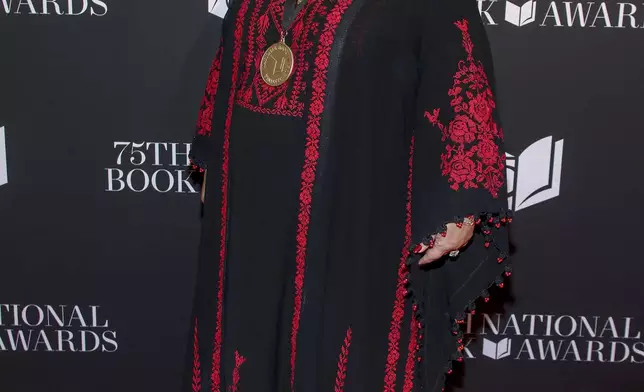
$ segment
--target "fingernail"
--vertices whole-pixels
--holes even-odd
[[[421,252],[423,248],[421,244],[419,244],[413,249],[413,253],[419,253]]]

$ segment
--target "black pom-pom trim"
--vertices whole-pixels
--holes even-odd
[[[496,245],[492,231],[512,222],[512,211],[502,211],[498,213],[489,213],[471,214],[461,217],[457,216],[452,220],[438,227],[433,233],[429,234],[421,239],[420,243],[427,246],[433,246],[433,236],[442,234],[446,232],[448,223],[463,224],[466,217],[473,217],[479,233],[483,235],[485,240],[484,246],[487,248],[493,246],[500,252],[497,262],[501,263],[506,261],[508,255],[500,249]],[[464,358],[463,353],[463,343],[464,335],[459,325],[465,322],[467,312],[474,315],[476,307],[476,301],[482,299],[487,302],[490,296],[488,289],[494,286],[503,287],[503,276],[499,276],[494,281],[489,284],[487,289],[483,289],[480,296],[469,301],[465,308],[466,312],[459,312],[452,321],[452,326],[451,331],[455,341],[455,349],[444,367],[445,371],[443,377],[443,391],[446,381],[447,375],[452,373],[453,369],[452,364],[453,361],[463,362]],[[419,329],[422,331],[424,327],[423,316],[422,312],[423,304],[418,301],[423,299],[413,297],[412,289],[408,289],[408,294],[412,299],[416,321],[419,323]],[[406,264],[409,268],[415,260],[413,251],[418,244],[412,244],[409,248],[410,254],[406,261]],[[421,375],[422,373],[419,364],[423,361],[419,351],[416,364],[415,375]],[[506,276],[511,276],[512,269],[510,264],[506,264],[503,275]],[[454,259],[458,259],[457,255]]]

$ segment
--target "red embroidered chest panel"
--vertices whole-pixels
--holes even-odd
[[[275,87],[267,85],[262,79],[259,68],[262,56],[267,48],[279,40],[280,35],[278,26],[283,22],[284,0],[253,0],[251,4],[242,41],[240,72],[235,100],[236,104],[252,111],[265,114],[302,117],[306,104],[307,89],[310,83],[311,62],[318,46],[324,44],[323,26],[326,20],[328,6],[324,0],[308,0],[300,11],[287,31],[286,40],[294,55],[294,67],[291,77],[283,84]]]

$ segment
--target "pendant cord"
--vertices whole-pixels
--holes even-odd
[[[284,5],[284,9],[282,21],[282,26],[277,26],[281,28],[280,35],[282,39],[285,39],[291,26],[297,17],[297,16],[303,7],[306,3],[306,0],[286,0]]]

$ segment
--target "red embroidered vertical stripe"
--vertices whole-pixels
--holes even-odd
[[[210,136],[212,128],[212,121],[215,99],[219,82],[221,66],[221,62],[223,53],[223,42],[221,42],[212,64],[209,74],[205,91],[198,114],[197,134],[203,136]]]
[[[243,32],[245,16],[248,9],[250,0],[243,0],[238,13],[236,23],[234,34],[234,45],[232,71],[232,80],[224,128],[224,136],[222,160],[222,169],[221,173],[222,181],[221,215],[220,242],[220,252],[218,278],[216,325],[213,348],[212,368],[211,377],[211,388],[212,392],[220,392],[221,386],[221,379],[220,375],[221,363],[222,333],[223,305],[224,271],[226,252],[227,220],[228,204],[229,160],[229,152],[230,130],[232,119],[233,108],[241,53],[241,43]]]
[[[198,329],[198,321],[195,317],[193,337],[193,360],[192,383],[192,392],[201,392],[201,365],[199,352]]]
[[[334,392],[343,392],[344,388],[345,378],[346,380],[347,366],[349,353],[349,349],[351,342],[352,335],[352,331],[350,326],[347,331],[341,351],[339,355],[338,363],[338,367],[335,384]]]
[[[408,354],[405,367],[405,372],[403,388],[403,392],[412,392],[414,384],[414,380],[416,359],[416,355],[419,348],[418,335],[420,332],[418,326],[418,320],[417,322],[414,315],[412,311],[411,319],[410,336],[408,347]]]
[[[315,67],[313,77],[311,99],[307,124],[305,159],[301,176],[301,185],[299,198],[300,204],[298,215],[298,226],[296,236],[296,269],[294,283],[295,288],[291,338],[291,389],[293,389],[295,381],[295,367],[297,348],[297,337],[300,321],[305,265],[313,187],[319,154],[320,125],[324,108],[327,80],[327,73],[329,65],[329,53],[333,44],[337,28],[345,11],[351,4],[353,0],[338,0],[326,17],[326,22],[320,36],[314,63]]]
[[[405,282],[408,269],[406,265],[406,261],[409,254],[409,248],[411,244],[411,212],[413,155],[414,151],[414,138],[412,137],[410,145],[409,160],[409,171],[407,187],[408,193],[407,197],[406,212],[405,237],[398,270],[398,276],[392,315],[388,337],[388,352],[385,370],[384,387],[384,392],[395,392],[397,366],[400,356],[400,333],[402,321],[404,316],[405,298],[406,291]]]
[[[233,370],[232,377],[232,383],[227,390],[230,392],[238,392],[239,385],[240,379],[240,368],[242,364],[246,361],[246,358],[241,355],[238,351],[235,351],[235,366]]]
[[[247,45],[244,66],[244,70],[241,75],[240,80],[243,85],[239,88],[238,95],[245,95],[245,83],[251,73],[252,66],[258,56],[259,51],[263,51],[263,47],[259,48],[254,44],[256,43],[255,34],[256,30],[262,28],[257,24],[257,20],[260,11],[264,3],[264,0],[258,0],[254,3],[248,27],[247,36]],[[265,35],[267,28],[260,34]],[[257,52],[254,50],[259,49]]]
[[[502,130],[495,121],[493,115],[496,104],[482,63],[473,56],[474,45],[468,30],[468,21],[464,19],[454,23],[462,34],[462,45],[467,55],[466,60],[459,60],[453,79],[453,85],[447,92],[454,115],[453,119],[446,125],[439,121],[440,108],[424,112],[429,122],[440,129],[443,141],[447,141],[446,150],[441,156],[441,165],[442,175],[447,177],[452,189],[458,191],[461,187],[465,189],[482,187],[487,190],[496,198],[500,189],[504,183],[505,154],[501,153],[498,142],[503,140]]]

